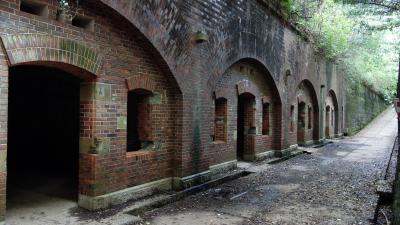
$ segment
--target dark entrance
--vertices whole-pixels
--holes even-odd
[[[57,69],[40,66],[18,66],[10,68],[9,85],[8,151],[7,168],[8,177],[7,182],[7,208],[24,204],[24,199],[36,194],[58,198],[77,200],[78,194],[79,135],[80,103],[79,99],[80,87],[80,80],[72,75]]]
[[[326,106],[325,124],[325,137],[328,138],[330,137],[330,133],[331,121],[331,110],[330,106]]]
[[[304,102],[300,102],[298,105],[298,112],[297,129],[297,142],[300,144],[304,144],[305,140],[305,104]]]
[[[237,130],[237,158],[240,160],[247,160],[251,158],[254,154],[254,136],[256,131],[255,122],[255,97],[251,94],[246,93],[239,95],[238,99]]]

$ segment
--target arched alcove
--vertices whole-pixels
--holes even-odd
[[[304,80],[298,85],[297,92],[297,105],[296,103],[297,111],[297,141],[299,145],[311,144],[311,142],[319,140],[319,106],[317,96],[314,88],[312,84],[309,80]]]

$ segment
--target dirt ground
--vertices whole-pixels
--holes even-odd
[[[193,196],[158,209],[146,212],[142,215],[143,221],[137,224],[189,224],[193,225],[214,224],[311,224],[330,225],[351,224],[371,224],[377,201],[377,196],[375,192],[375,181],[381,177],[387,163],[397,131],[396,113],[390,108],[367,127],[354,137],[342,139],[318,149],[305,149],[311,151],[311,154],[304,154],[280,163],[270,165],[263,163],[259,163],[250,168],[254,173],[248,176],[226,183],[221,186]]]

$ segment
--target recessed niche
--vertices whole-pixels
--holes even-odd
[[[86,16],[80,15],[76,15],[72,20],[72,25],[78,27],[79,27],[92,31],[94,30],[94,19],[91,18]]]
[[[21,0],[20,6],[20,10],[24,12],[40,16],[45,17],[49,16],[48,15],[48,6],[45,4],[41,2],[34,0]]]

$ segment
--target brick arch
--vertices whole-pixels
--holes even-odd
[[[297,97],[297,102],[294,103],[296,103],[305,102],[305,98],[306,98],[302,92],[298,94]]]
[[[266,64],[258,58],[246,57],[239,59],[228,66],[226,68],[222,74],[237,63],[241,63],[250,64],[256,66],[256,68],[264,74],[265,79],[268,83],[270,85],[273,96],[271,100],[277,103],[277,104],[281,104],[282,103],[281,96],[282,96],[278,88],[277,87],[277,83],[271,73]],[[255,85],[250,82],[246,81],[241,81],[237,83],[238,93],[240,94],[239,88],[240,89],[241,87],[243,90],[253,94],[254,95],[255,93],[254,86]],[[212,76],[209,80],[209,82],[214,81]],[[211,85],[215,87],[215,84]]]
[[[155,4],[145,1],[104,0],[100,0],[100,2],[117,13],[122,16],[133,25],[154,48],[156,55],[160,57],[165,70],[173,76],[180,90],[189,84],[185,80],[185,76],[178,76],[178,73],[181,73],[185,71],[177,71],[182,63],[187,63],[187,45],[191,43],[186,40],[187,36],[175,35],[171,35],[171,33],[192,33],[191,29],[186,23],[181,14],[177,13],[179,7],[179,3],[168,1],[162,1]],[[178,44],[182,46],[178,48],[173,47]],[[168,21],[174,21],[174,24],[169,24]],[[164,20],[167,16],[170,20]]]
[[[262,126],[263,108],[259,104],[267,103],[271,105],[272,110],[270,111],[271,125],[271,133],[268,137],[259,133],[259,137],[256,137],[259,147],[263,147],[265,149],[271,149],[278,150],[282,149],[283,144],[282,141],[282,103],[281,96],[274,79],[265,64],[257,58],[253,58],[245,57],[247,58],[242,58],[226,67],[226,71],[217,77],[212,77],[208,80],[211,90],[217,90],[214,92],[219,93],[230,93],[230,98],[234,98],[231,92],[223,90],[226,85],[230,88],[234,88],[236,98],[243,94],[249,94],[255,97],[257,110],[256,124],[260,129]],[[236,78],[231,80],[229,72],[231,68],[232,68],[238,65],[243,65],[245,70],[242,72],[248,74],[241,77],[242,71],[237,71]],[[255,80],[251,80],[252,72],[248,72],[254,69]],[[265,95],[264,91],[268,91],[268,96]],[[259,85],[258,81],[262,82]],[[247,64],[250,67],[246,67]],[[229,80],[225,80],[226,77]],[[223,96],[222,94],[218,96]]]
[[[238,95],[245,94],[243,93],[248,93],[252,95],[252,96],[256,96],[256,92],[254,84],[248,80],[243,80],[241,81],[240,81],[236,84]]]
[[[46,34],[19,34],[15,35],[7,35],[1,37],[5,51],[7,55],[10,66],[13,66],[23,64],[40,64],[57,66],[62,64],[74,66],[97,76],[99,76],[103,63],[103,54],[97,49],[92,46],[87,42],[74,40]]]
[[[147,90],[153,93],[154,93],[155,88],[156,86],[156,82],[148,77],[148,76],[141,75],[137,75],[135,76],[134,76],[127,78],[126,79],[127,88],[129,91],[137,89],[142,89]]]
[[[273,32],[271,32],[271,28],[265,23],[261,24],[253,17],[246,18],[242,17],[240,18],[233,18],[227,23],[222,24],[221,26],[216,28],[214,33],[223,35],[210,35],[210,41],[215,47],[211,49],[209,60],[206,64],[207,67],[211,68],[212,73],[209,79],[208,85],[212,87],[214,80],[218,80],[218,77],[232,65],[237,62],[244,59],[252,59],[258,61],[262,66],[268,70],[272,79],[277,83],[281,78],[281,74],[284,58],[282,55],[285,50],[284,43],[276,40],[276,37],[283,37],[284,33],[284,26],[281,27]],[[249,32],[243,24],[251,24],[256,27],[251,28],[259,32]],[[269,16],[270,20],[274,20],[273,16]],[[250,44],[242,44],[244,43],[252,43]]]
[[[221,88],[219,89],[214,91],[214,95],[215,99],[224,98],[224,99],[228,99],[228,96],[227,98],[229,90],[225,88]]]
[[[306,101],[306,96],[304,96],[304,91],[301,89],[306,89],[310,94],[312,109],[313,114],[311,115],[313,116],[312,137],[313,140],[319,140],[319,119],[320,121],[319,114],[319,104],[316,92],[314,86],[310,80],[306,79],[304,79],[297,85],[297,89],[296,93],[297,97],[297,104],[301,103]]]

